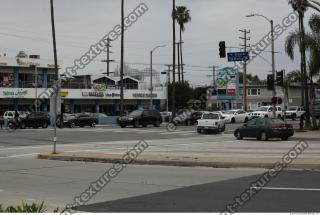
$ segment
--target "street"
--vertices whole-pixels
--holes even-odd
[[[79,211],[96,212],[149,212],[166,212],[170,211],[179,212],[219,212],[238,195],[266,169],[244,168],[170,167],[171,166],[129,165],[125,170],[84,206],[80,207]],[[59,208],[64,208],[66,204],[72,203],[72,199],[88,187],[91,182],[96,180],[111,166],[110,164],[43,160],[36,159],[38,152],[50,152],[53,146],[50,140],[51,129],[26,129],[13,132],[1,131],[0,152],[0,170],[2,176],[0,180],[1,203],[6,204],[17,204],[22,201],[38,202],[43,200],[50,209]],[[251,156],[258,157],[273,156],[278,157],[283,155],[300,140],[294,137],[288,141],[274,140],[263,142],[255,140],[236,140],[231,131],[240,124],[227,125],[227,131],[222,134],[197,134],[194,127],[178,127],[175,132],[168,132],[164,124],[161,128],[128,128],[122,129],[116,126],[93,128],[67,128],[58,130],[59,141],[57,147],[58,151],[81,152],[96,152],[120,154],[124,154],[140,140],[145,140],[150,146],[143,154],[150,155],[156,155],[163,154],[167,155],[221,156],[240,157]],[[316,211],[320,209],[315,202],[320,191],[318,183],[320,172],[311,170],[285,170],[238,211],[255,212],[263,211],[271,212],[280,211],[305,212]],[[308,149],[300,157],[317,157],[320,152],[319,140],[310,140]]]

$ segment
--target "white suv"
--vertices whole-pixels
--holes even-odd
[[[286,117],[290,118],[294,121],[298,118],[299,118],[303,115],[305,114],[304,108],[302,107],[294,106],[290,106],[285,113],[286,115]]]
[[[260,109],[251,113],[251,118],[264,117],[274,118],[273,117],[273,106],[262,106],[259,108]],[[281,118],[285,115],[284,114],[281,107],[279,106],[274,107],[276,108],[276,117]]]

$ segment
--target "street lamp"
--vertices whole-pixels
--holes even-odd
[[[152,83],[153,79],[152,80],[153,72],[153,53],[156,49],[167,46],[165,45],[159,45],[161,46],[157,46],[150,51],[150,109],[153,109],[153,96],[152,98],[153,90],[153,81]]]
[[[252,17],[256,16],[261,17],[268,21],[270,23],[271,27],[271,40],[272,46],[271,50],[272,58],[272,74],[274,78],[275,76],[275,53],[274,36],[274,24],[273,20],[270,19],[263,15],[259,14],[250,14],[245,17]],[[274,105],[273,103],[273,117],[276,117],[275,103]],[[273,91],[273,93],[272,94],[274,98],[276,95],[276,90],[274,86]]]

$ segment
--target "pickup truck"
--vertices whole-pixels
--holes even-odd
[[[291,118],[294,122],[298,117],[298,119],[303,115],[305,114],[304,108],[302,107],[294,106],[290,106],[285,113],[286,117],[289,118]]]
[[[258,110],[251,113],[251,119],[254,118],[261,118],[266,117],[273,118],[273,106],[261,106]],[[275,110],[276,116],[276,118],[283,118],[284,116],[284,114],[281,107],[280,106],[276,106],[276,112]]]
[[[201,118],[202,119],[197,120],[197,132],[200,133],[204,132],[205,131],[212,131],[216,133],[223,132],[225,131],[225,123],[224,118],[221,114],[217,113],[209,112],[204,112]]]

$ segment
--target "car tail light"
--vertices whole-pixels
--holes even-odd
[[[287,128],[293,129],[293,125],[291,124],[287,124]]]

